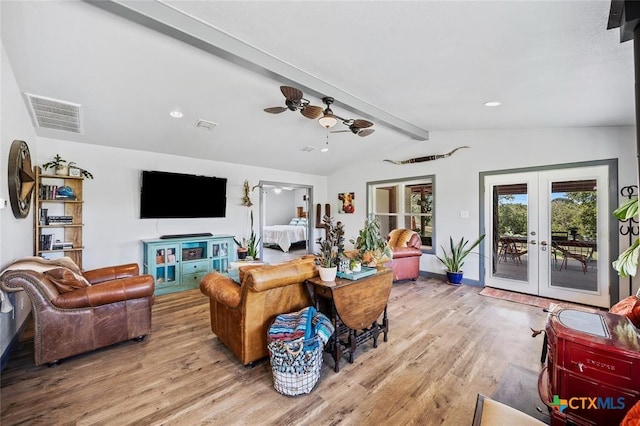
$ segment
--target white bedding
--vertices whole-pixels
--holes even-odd
[[[277,244],[284,252],[288,252],[291,244],[302,241],[306,241],[306,232],[307,228],[306,226],[292,225],[272,225],[272,226],[263,226],[263,244]]]

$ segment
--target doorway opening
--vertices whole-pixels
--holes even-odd
[[[481,276],[485,286],[594,306],[608,307],[617,299],[619,290],[617,276],[610,265],[616,255],[618,233],[611,212],[617,203],[617,192],[608,189],[617,185],[617,160],[607,160],[600,162],[581,163],[537,169],[513,170],[480,174],[483,188],[481,212],[483,230],[487,237],[484,243]]]
[[[316,222],[311,207],[313,203],[313,186],[291,183],[264,181],[259,181],[260,195],[260,218],[259,223],[260,247],[263,260],[268,263],[277,263],[299,257],[312,251],[312,225]]]

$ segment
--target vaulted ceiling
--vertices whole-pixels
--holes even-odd
[[[38,128],[38,136],[325,175],[351,163],[357,156],[392,158],[400,150],[420,156],[439,153],[432,150],[439,132],[453,130],[634,125],[633,62],[632,42],[620,43],[618,30],[606,31],[610,1],[539,1],[441,1],[222,1],[12,2],[0,2],[3,43],[21,91],[82,105],[83,134]],[[290,110],[276,115],[264,113],[265,107],[285,105],[279,86],[283,84],[301,88],[312,104],[322,106],[321,96],[335,96],[334,112],[342,117],[371,119],[375,133],[363,138],[347,132],[328,134],[329,152],[305,151],[304,147],[322,148],[327,142],[327,131],[316,122]],[[211,131],[194,126],[198,118],[219,124]],[[185,114],[180,120],[168,116],[173,109]],[[484,101],[502,101],[499,107],[487,108]],[[347,129],[340,123],[335,130]]]

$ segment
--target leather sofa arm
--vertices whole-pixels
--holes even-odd
[[[411,247],[413,248],[420,249],[422,245],[422,241],[420,236],[418,233],[414,233],[407,244],[407,247]]]
[[[91,284],[95,284],[118,279],[135,276],[139,275],[139,268],[137,263],[126,264],[106,267],[82,272],[82,274]]]
[[[398,247],[393,250],[393,259],[396,259],[409,257],[420,256],[422,255],[422,251],[418,248],[410,247]]]
[[[67,309],[92,307],[146,297],[153,297],[154,291],[154,278],[150,275],[142,275],[103,282],[91,286],[60,294],[50,301],[57,307]]]
[[[215,300],[219,303],[234,309],[239,306],[241,298],[241,286],[239,285],[227,276],[216,272],[212,272],[203,277],[200,284],[200,289],[203,294]]]

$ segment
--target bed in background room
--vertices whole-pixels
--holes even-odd
[[[292,244],[300,242],[306,242],[307,238],[307,218],[296,218],[291,219],[288,225],[269,225],[263,227],[263,245],[275,245],[280,247],[283,252],[288,252]]]

